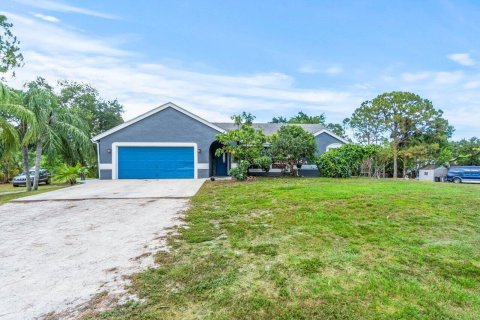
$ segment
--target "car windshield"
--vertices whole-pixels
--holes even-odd
[[[31,171],[29,171],[30,176],[31,175],[34,175],[35,173],[35,171],[33,170]],[[27,175],[25,174],[27,173],[23,172],[19,175]],[[44,172],[44,170],[40,170],[40,173]]]

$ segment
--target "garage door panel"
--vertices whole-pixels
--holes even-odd
[[[194,178],[194,147],[119,147],[118,152],[118,179],[156,179],[179,178]]]

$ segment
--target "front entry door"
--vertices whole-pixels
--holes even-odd
[[[215,170],[214,175],[217,176],[227,176],[228,172],[228,170],[227,163],[228,163],[227,159],[227,155],[225,153],[217,157],[216,155],[214,160],[215,162]]]

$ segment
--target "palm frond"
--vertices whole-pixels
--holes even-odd
[[[5,119],[0,117],[0,140],[3,145],[3,151],[2,158],[12,153],[18,149],[19,143],[20,141],[17,130]]]

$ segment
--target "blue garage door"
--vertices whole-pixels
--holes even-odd
[[[118,147],[118,179],[163,179],[194,178],[194,147]]]

